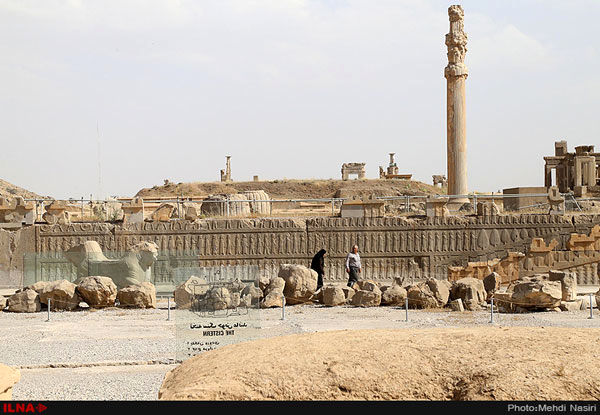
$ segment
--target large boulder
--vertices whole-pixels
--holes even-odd
[[[339,286],[333,285],[325,285],[322,290],[322,303],[327,306],[337,306],[341,305],[346,304],[346,297],[343,288]]]
[[[142,282],[144,283],[129,286],[118,290],[117,297],[120,307],[129,308],[156,308],[156,293],[155,286],[149,282]]]
[[[34,312],[39,312],[41,309],[41,305],[39,295],[36,291],[32,289],[27,288],[10,296],[7,301],[8,311],[15,312],[25,312],[29,313]]]
[[[380,305],[382,296],[381,290],[376,287],[372,290],[358,290],[353,296],[351,302],[352,305],[362,307],[376,307]]]
[[[439,307],[439,302],[437,298],[435,293],[430,289],[429,285],[425,282],[421,282],[407,287],[407,294],[409,306],[411,308],[435,308]]]
[[[346,302],[350,302],[356,291],[352,288],[347,286],[343,286],[342,289],[346,298]]]
[[[42,290],[39,295],[40,297],[40,302],[47,305],[50,299],[51,310],[72,310],[78,307],[81,300],[77,292],[77,285],[64,279],[49,282]]]
[[[211,311],[224,310],[233,307],[234,302],[231,291],[225,287],[214,287],[209,289],[204,298],[203,303],[204,306],[201,308]],[[237,300],[239,304],[239,295]]]
[[[446,306],[449,300],[450,295],[451,283],[446,280],[440,280],[431,278],[426,281],[427,285],[433,294],[436,299],[438,303],[438,307],[442,307]]]
[[[550,281],[542,276],[535,276],[533,277],[517,281],[512,287],[511,301],[520,307],[527,309],[552,308],[559,307],[563,296],[561,281]]]
[[[12,368],[3,364],[0,364],[0,401],[7,401],[12,399],[12,389],[15,384],[20,381],[20,370]]]
[[[577,277],[575,273],[562,271],[550,270],[549,273],[549,281],[559,281],[561,285],[562,295],[562,300],[567,302],[571,301],[575,301],[577,297]]]
[[[27,287],[25,287],[35,291],[39,294],[43,291],[46,286],[52,282],[50,281],[39,281],[35,283]]]
[[[284,303],[284,288],[286,284],[285,279],[278,277],[276,277],[269,282],[264,291],[264,297],[261,303],[261,308],[283,307]]]
[[[116,286],[110,277],[98,276],[89,276],[80,280],[76,288],[77,292],[83,301],[93,308],[100,308],[114,306],[117,295],[117,288]]]
[[[208,282],[204,279],[196,276],[192,276],[187,280],[178,286],[177,286],[173,293],[177,308],[182,309],[189,309],[192,305],[193,300],[197,300],[206,294],[209,288]]]
[[[401,286],[396,284],[391,285],[393,286],[387,287],[384,291],[382,288],[382,294],[381,305],[394,306],[404,306],[407,295],[407,290]]]
[[[286,302],[291,305],[295,304],[299,304],[311,301],[312,296],[317,290],[317,284],[318,276],[317,272],[302,265],[290,264],[284,264],[280,266],[278,277],[284,279],[285,282],[284,293],[286,297]]]
[[[486,302],[487,294],[482,280],[470,277],[466,277],[458,280],[452,284],[451,295],[451,300],[461,299],[466,310],[475,310],[479,310]]]

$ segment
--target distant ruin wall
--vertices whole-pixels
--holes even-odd
[[[484,261],[505,256],[508,251],[526,252],[533,238],[558,239],[560,249],[565,249],[571,233],[588,233],[594,225],[600,223],[600,215],[583,215],[572,218],[558,215],[521,215],[511,216],[429,218],[414,220],[401,217],[379,218],[243,219],[207,219],[194,222],[179,220],[162,223],[146,223],[125,225],[102,223],[59,225],[37,225],[22,229],[20,233],[2,232],[0,240],[1,255],[0,260],[0,285],[13,285],[22,278],[25,285],[38,280],[71,279],[75,274],[75,270],[62,253],[71,247],[89,240],[97,240],[108,257],[115,257],[140,241],[154,241],[159,247],[159,258],[153,266],[154,283],[169,290],[174,283],[175,269],[198,267],[238,265],[258,265],[262,274],[271,277],[277,275],[280,263],[291,263],[309,265],[313,254],[322,248],[327,250],[325,265],[327,281],[345,281],[344,259],[352,244],[358,244],[363,264],[362,277],[385,282],[401,275],[416,280],[429,277],[447,279],[449,266],[465,265],[467,261]],[[27,271],[21,278],[17,278],[19,269]],[[597,274],[589,283],[598,284]],[[4,254],[8,243],[10,255]],[[6,233],[13,234],[6,241]],[[12,273],[5,273],[7,266]]]

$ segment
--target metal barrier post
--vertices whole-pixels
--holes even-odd
[[[47,320],[45,321],[49,322],[50,320],[51,301],[50,297],[48,300],[47,316]]]
[[[593,308],[592,299],[593,295],[591,292],[589,295],[590,299],[589,297],[590,312],[590,316],[589,319],[593,319]]]
[[[408,322],[408,297],[406,297],[405,300],[405,321]]]
[[[494,299],[492,296],[491,301],[491,316],[490,323],[493,324],[494,322]]]
[[[168,298],[168,314],[167,321],[170,321],[170,295]]]

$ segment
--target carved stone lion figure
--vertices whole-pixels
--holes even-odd
[[[152,282],[151,267],[158,256],[158,245],[153,242],[141,242],[133,246],[122,259],[109,259],[102,252],[100,245],[95,241],[87,241],[84,243],[76,246],[65,252],[66,258],[76,266],[78,279],[89,276],[103,276],[110,277],[116,285],[118,289],[131,285],[139,284],[145,281]]]

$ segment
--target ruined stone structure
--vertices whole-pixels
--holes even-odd
[[[341,168],[342,180],[348,180],[350,174],[356,174],[358,179],[363,179],[365,176],[365,163],[344,163]]]
[[[222,170],[220,170],[220,178],[221,182],[230,182],[232,181],[231,176],[231,167],[230,162],[231,156],[227,155],[229,156],[226,156],[226,169]]]
[[[426,199],[426,216],[429,218],[440,217],[444,217],[449,216],[449,211],[447,207],[448,201],[449,199],[446,197],[430,197]]]
[[[88,240],[98,241],[107,258],[120,258],[129,248],[142,241],[156,242],[159,250],[158,257],[152,268],[153,282],[161,292],[173,291],[174,275],[194,267],[244,265],[258,265],[261,275],[269,277],[277,275],[281,263],[308,265],[313,255],[322,248],[328,249],[325,263],[326,281],[344,281],[348,278],[343,266],[344,257],[354,243],[359,245],[363,267],[362,279],[389,281],[398,276],[416,280],[427,278],[447,279],[449,266],[463,266],[468,262],[490,261],[496,258],[504,258],[508,252],[528,252],[533,238],[556,239],[557,249],[566,249],[572,233],[589,234],[594,225],[600,224],[600,215],[585,215],[569,218],[558,215],[531,215],[516,216],[484,216],[433,218],[414,220],[401,217],[367,218],[255,219],[206,219],[194,221],[147,222],[127,225],[100,223],[86,223],[66,225],[35,225],[14,233],[0,230],[0,245],[9,247],[0,259],[0,281],[5,278],[22,283],[17,271],[25,265],[26,272],[23,282],[27,285],[39,280],[69,279],[73,281],[77,275],[74,267],[64,256],[65,251]],[[578,284],[599,284],[597,273],[589,271]],[[582,251],[572,251],[577,256]]]
[[[448,64],[445,69],[444,75],[447,80],[447,163],[448,185],[448,195],[464,195],[468,194],[467,181],[467,159],[466,124],[465,82],[469,72],[464,62],[466,52],[467,36],[464,30],[464,11],[460,5],[451,5],[448,10],[450,25],[450,31],[446,36],[445,42],[448,49]],[[465,198],[452,199],[451,203],[465,203],[469,201]]]
[[[596,193],[600,191],[598,184],[600,177],[600,153],[595,153],[593,145],[583,145],[575,147],[575,153],[568,152],[566,141],[557,141],[555,144],[555,156],[544,156],[545,165],[544,170],[544,186],[549,187],[554,185],[558,186],[559,191],[563,193],[574,191],[580,195],[585,194],[586,190],[592,191]],[[552,170],[555,170],[556,179],[556,183],[553,183],[552,176]]]
[[[381,200],[371,198],[367,199],[356,199],[344,200],[340,210],[340,216],[343,218],[374,218],[383,217],[385,212],[384,206],[385,202]]]
[[[35,205],[32,201],[27,202],[21,197],[17,197],[11,202],[4,198],[0,197],[0,223],[11,223],[21,225],[25,224],[28,225],[35,223]]]
[[[384,170],[382,166],[379,166],[379,179],[398,179],[409,180],[412,178],[412,174],[400,174],[396,162],[395,164],[394,157],[395,153],[389,153],[390,159],[389,166],[388,164],[387,170],[388,171]]]
[[[433,180],[433,185],[436,186],[443,187],[447,186],[447,180],[445,175],[434,175],[432,176]]]

